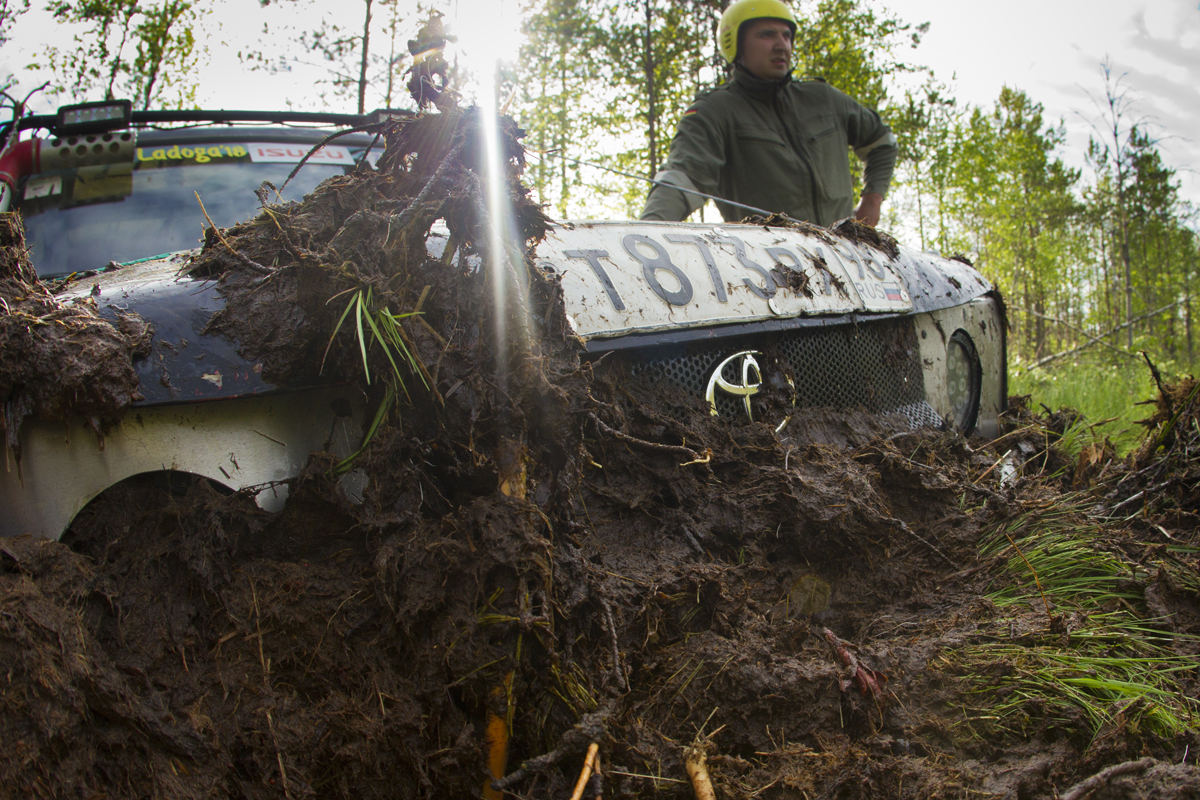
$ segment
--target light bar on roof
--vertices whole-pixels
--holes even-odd
[[[130,124],[132,116],[132,105],[130,100],[114,100],[65,106],[58,108],[55,133],[60,136],[94,133],[124,128]]]

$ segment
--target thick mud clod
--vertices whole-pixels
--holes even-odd
[[[17,435],[23,419],[32,416],[45,420],[66,422],[76,416],[84,418],[98,434],[120,419],[134,399],[140,399],[133,359],[147,354],[153,330],[135,314],[122,315],[118,328],[101,318],[92,299],[67,304],[56,300],[39,280],[28,259],[20,216],[15,212],[0,214],[0,409],[0,428],[6,445],[20,457]]]
[[[501,128],[517,244],[492,252],[475,113],[471,111],[386,122],[381,167],[326,182],[301,204],[266,205],[258,217],[212,237],[189,269],[220,281],[227,309],[209,322],[279,379],[354,380],[384,421],[352,464],[320,456],[292,483],[287,507],[275,516],[203,482],[147,476],[125,482],[82,511],[62,543],[16,539],[0,543],[0,689],[4,705],[0,784],[24,797],[468,797],[490,792],[494,776],[513,797],[570,796],[592,742],[599,756],[586,796],[691,798],[698,763],[719,798],[1050,798],[1112,765],[1149,756],[1150,767],[1100,783],[1094,797],[1164,796],[1197,784],[1198,528],[1184,503],[1170,516],[1116,521],[1092,512],[1112,486],[1084,475],[1073,495],[1074,462],[1058,454],[999,464],[1018,441],[1049,441],[1051,423],[1023,408],[998,446],[859,412],[820,410],[795,415],[784,429],[718,417],[614,357],[590,361],[568,330],[558,283],[524,258],[547,224],[518,181],[522,157],[515,126]],[[369,384],[354,323],[389,325],[395,370],[378,339],[367,335]],[[361,503],[349,503],[335,485],[350,468],[366,476]],[[449,235],[441,255],[427,253],[426,237],[439,219]],[[497,283],[524,303],[492,304]],[[1120,686],[1111,661],[1130,662]],[[1140,460],[1104,474],[1147,469]]]

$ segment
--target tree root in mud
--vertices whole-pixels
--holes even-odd
[[[585,764],[595,758],[595,752],[591,749],[605,733],[607,720],[612,711],[602,711],[597,713],[585,715],[580,721],[563,735],[554,749],[547,753],[524,761],[519,769],[500,779],[492,781],[492,787],[500,791],[505,791],[517,785],[534,773],[543,771],[554,765],[567,756],[583,751],[586,743],[588,755]]]
[[[1154,766],[1157,762],[1152,758],[1144,758],[1136,761],[1126,762],[1108,767],[1096,774],[1078,783],[1059,795],[1059,800],[1083,800],[1095,791],[1109,782],[1114,778],[1123,775],[1140,772]]]

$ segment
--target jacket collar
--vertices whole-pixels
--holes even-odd
[[[768,102],[774,99],[778,93],[792,81],[791,74],[780,80],[772,81],[759,79],[747,71],[739,64],[735,64],[732,71],[731,82],[735,87],[752,98]]]

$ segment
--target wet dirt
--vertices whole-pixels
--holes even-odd
[[[147,355],[153,331],[143,319],[132,313],[121,315],[116,327],[101,318],[91,298],[71,303],[59,302],[40,281],[28,258],[19,212],[0,213],[0,409],[0,434],[19,460],[17,433],[24,418],[32,417],[65,423],[79,415],[99,434],[120,419],[135,398],[140,399],[133,359]]]
[[[1053,445],[1052,423],[1016,403],[1006,440],[994,445],[859,412],[804,411],[777,433],[771,425],[712,417],[667,384],[637,384],[619,358],[590,361],[568,330],[556,280],[518,261],[513,270],[487,270],[487,213],[476,160],[477,119],[470,111],[387,122],[381,167],[327,182],[301,204],[268,205],[259,217],[211,238],[191,270],[219,280],[228,305],[209,327],[234,339],[277,377],[306,377],[324,360],[327,377],[358,382],[370,404],[381,402],[380,378],[367,387],[353,330],[336,327],[348,294],[370,286],[372,308],[422,312],[399,323],[414,361],[396,406],[352,466],[368,476],[360,505],[339,494],[333,456],[314,457],[278,515],[196,479],[143,477],[125,482],[83,510],[61,543],[17,538],[0,542],[1,794],[14,797],[470,797],[484,792],[494,733],[507,737],[506,791],[515,797],[570,796],[590,742],[598,743],[599,767],[587,797],[695,797],[683,760],[689,746],[703,749],[718,798],[1051,798],[1112,765],[1149,756],[1149,767],[1099,783],[1092,797],[1196,796],[1196,729],[1157,734],[1128,707],[1104,728],[1033,700],[1000,725],[963,654],[986,643],[1034,648],[1071,630],[1047,617],[1030,587],[1026,604],[1001,608],[989,596],[1012,581],[1002,559],[979,548],[1001,528],[1023,543],[1034,516],[1086,505],[1069,493],[1074,463],[1050,446],[1023,459],[1019,475],[1003,483],[999,457],[1022,441]],[[1096,546],[1144,569],[1128,581],[1129,605],[1146,618],[1169,617],[1179,634],[1200,635],[1194,519],[1181,507],[1173,515],[1113,522],[1070,512],[1099,531]],[[508,124],[504,141],[520,240],[530,247],[547,222],[521,185],[518,131]],[[530,318],[490,303],[494,279],[529,297]],[[450,229],[445,257],[427,257],[423,238],[438,218]],[[1113,465],[1083,490],[1110,493],[1112,476],[1146,467]],[[986,664],[999,680],[1022,663],[1010,656]],[[1179,690],[1194,702],[1200,691],[1193,674]],[[500,320],[513,335],[503,344],[491,334]],[[1168,645],[1194,656],[1194,638]],[[388,374],[376,347],[371,368]]]

